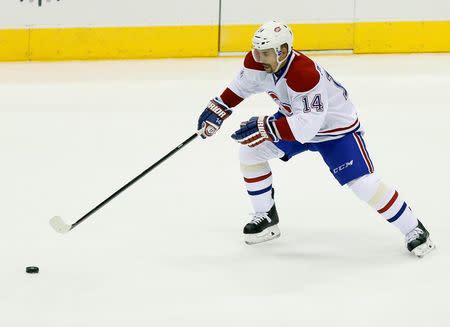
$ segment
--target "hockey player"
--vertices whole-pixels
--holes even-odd
[[[252,219],[243,229],[246,244],[254,244],[274,239],[280,236],[278,225],[279,220],[274,200],[272,185],[272,174],[268,161],[277,158],[285,161],[305,151],[318,151],[333,175],[341,185],[347,185],[361,200],[366,202],[391,224],[398,228],[405,237],[407,249],[415,255],[420,257],[431,251],[434,247],[428,232],[395,189],[385,184],[376,173],[363,137],[364,133],[354,106],[350,100],[346,89],[339,83],[322,67],[303,54],[292,49],[293,34],[290,28],[282,23],[271,21],[261,26],[255,33],[252,40],[253,48],[245,57],[243,67],[238,74],[221,95],[211,100],[198,119],[198,132],[204,138],[212,136],[221,126],[224,120],[230,116],[233,108],[250,95],[265,92],[272,98],[278,107],[278,111],[271,116],[253,117],[242,123],[240,128],[230,136],[241,144],[239,156],[241,169],[254,212]]]

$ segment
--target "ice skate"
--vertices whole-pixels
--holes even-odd
[[[429,236],[429,232],[425,228],[419,220],[418,226],[406,235],[406,239],[407,249],[412,253],[420,258],[432,251],[435,247]]]
[[[280,237],[280,231],[278,225],[279,220],[275,204],[274,204],[268,212],[258,213],[253,214],[252,220],[245,226],[243,231],[245,240],[245,243],[250,245],[259,243],[271,240]]]

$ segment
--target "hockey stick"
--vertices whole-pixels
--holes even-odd
[[[155,163],[140,174],[131,180],[102,202],[74,223],[70,225],[65,223],[60,216],[56,216],[50,219],[50,224],[57,232],[62,233],[67,233],[78,225],[121,193],[163,162],[177,152],[182,148],[189,143],[199,135],[195,133]]]

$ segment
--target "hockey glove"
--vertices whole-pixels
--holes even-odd
[[[230,109],[217,98],[210,101],[207,107],[199,117],[197,130],[199,135],[203,138],[209,137],[213,135],[217,130],[219,130],[224,120],[230,116],[233,111]]]
[[[253,117],[248,121],[241,123],[241,128],[231,135],[233,139],[242,144],[247,145],[250,147],[254,147],[266,141],[276,142],[280,140],[275,134],[273,125],[274,117],[262,116],[259,117]]]

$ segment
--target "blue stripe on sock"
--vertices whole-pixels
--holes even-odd
[[[397,214],[393,217],[387,220],[390,224],[391,223],[395,221],[402,215],[405,210],[407,206],[406,202],[404,202],[401,208]]]
[[[265,193],[269,191],[271,191],[272,187],[272,185],[270,185],[270,186],[261,190],[255,191],[247,191],[249,195],[253,196],[258,195]]]

